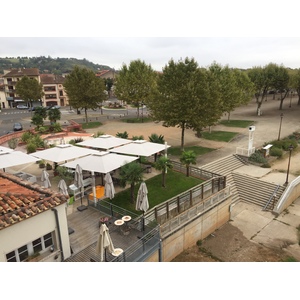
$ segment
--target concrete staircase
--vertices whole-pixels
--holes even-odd
[[[199,168],[224,176],[226,176],[227,186],[231,185],[232,200],[232,204],[240,200],[252,203],[259,206],[263,209],[273,194],[276,189],[276,202],[280,198],[284,190],[283,186],[276,187],[278,185],[271,183],[246,175],[240,174],[234,171],[248,164],[241,156],[234,154],[235,155],[230,155],[205,165]],[[273,198],[266,209],[267,210],[272,210],[274,202]]]
[[[236,185],[235,185],[232,174],[233,171],[243,166],[247,165],[247,162],[243,160],[240,156],[233,154],[235,155],[230,155],[220,159],[212,162],[201,167],[201,169],[203,169],[226,177],[227,186],[231,186],[232,201],[233,203],[239,200],[239,196]]]
[[[273,183],[267,182],[247,175],[236,173],[238,172],[233,172],[233,179],[237,188],[238,193],[240,200],[254,204],[259,206],[263,209],[269,200],[271,200],[265,210],[273,210],[274,202],[278,201],[282,194],[285,188],[283,186],[277,185]],[[276,190],[276,195],[275,200],[272,196]]]

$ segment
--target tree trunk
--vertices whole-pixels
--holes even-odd
[[[228,121],[230,121],[230,112],[228,112]]]
[[[130,199],[131,203],[134,203],[134,187],[135,187],[134,183],[131,183],[130,194]]]
[[[262,102],[257,102],[257,116],[260,116],[262,114],[261,109]]]
[[[190,174],[189,171],[189,165],[186,165],[186,172],[188,178]]]
[[[162,187],[165,187],[165,170],[163,170],[162,173]]]
[[[183,123],[181,129],[181,151],[184,151],[184,135],[185,127],[185,123]]]
[[[85,115],[86,125],[88,122],[87,109],[86,107],[85,109]]]

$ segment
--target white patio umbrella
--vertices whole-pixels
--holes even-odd
[[[103,255],[105,251],[105,261],[106,259],[106,250],[107,248],[110,253],[114,252],[115,249],[110,236],[108,227],[104,224],[101,224],[100,229],[100,231],[98,239],[96,246],[96,253],[99,254],[100,254],[100,261],[103,261]]]
[[[64,179],[61,179],[58,184],[58,188],[60,193],[62,193],[62,194],[67,196],[69,195],[66,183]]]
[[[115,189],[113,183],[110,173],[106,173],[104,177],[105,183],[105,197],[107,197],[111,199],[114,198],[115,193]]]
[[[95,148],[104,150],[106,151],[113,148],[130,143],[133,141],[131,140],[125,139],[123,138],[115,137],[111,135],[102,135],[96,138],[87,139],[87,140],[77,143],[76,145]]]
[[[143,211],[143,232],[144,230],[144,213],[149,209],[148,194],[148,190],[145,182],[142,182],[138,191],[138,193],[136,203],[136,210]]]
[[[98,150],[89,149],[81,147],[70,145],[72,144],[62,144],[54,147],[32,153],[30,155],[37,158],[57,163],[65,162],[74,159],[92,154],[95,154],[99,152]]]
[[[27,154],[20,151],[14,151],[10,149],[6,149],[3,147],[1,147],[0,152],[0,168],[4,169],[5,172],[5,168],[13,167],[14,166],[26,164],[33,163],[39,160],[39,159]]]
[[[51,187],[51,183],[49,177],[49,173],[45,170],[43,170],[42,173],[41,178],[41,182],[42,182],[44,187],[47,188]]]

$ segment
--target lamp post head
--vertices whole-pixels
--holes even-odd
[[[294,147],[292,146],[294,145],[290,145],[289,148],[288,148],[290,152],[292,151]]]

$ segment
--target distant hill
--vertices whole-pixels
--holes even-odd
[[[109,70],[113,70],[109,66],[103,65],[95,64],[85,59],[67,58],[55,58],[42,56],[38,57],[18,57],[16,58],[12,57],[0,58],[0,74],[3,74],[5,70],[13,68],[38,68],[41,74],[48,73],[60,75],[64,73],[68,73],[72,71],[73,67],[76,65],[80,67],[85,67],[90,69],[96,72],[100,70],[108,69]]]

